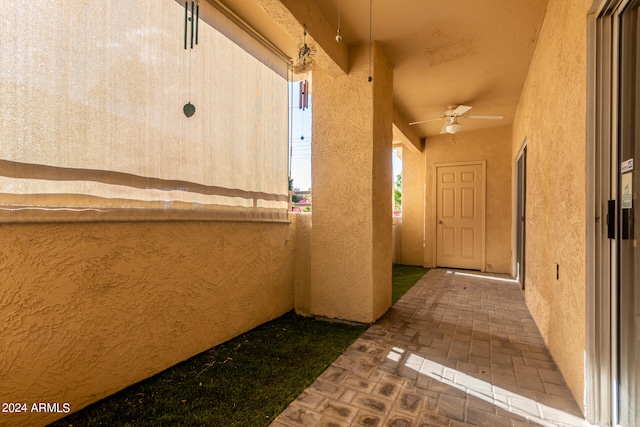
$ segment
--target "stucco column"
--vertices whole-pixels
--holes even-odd
[[[408,147],[403,149],[402,160],[403,164],[402,201],[401,257],[399,264],[422,266],[430,266],[430,260],[424,260],[425,234],[425,195],[426,166],[425,153]]]
[[[350,49],[351,68],[349,74],[336,77],[318,69],[313,73],[313,135],[312,158],[313,197],[313,224],[311,234],[311,310],[314,315],[364,322],[374,322],[391,306],[392,218],[392,125],[393,111],[392,88],[392,69],[378,46],[374,45],[371,61],[372,81],[368,82],[370,50],[367,45]]]

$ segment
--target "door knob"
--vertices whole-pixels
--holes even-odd
[[[441,220],[437,222],[440,224],[443,224],[442,220]]]

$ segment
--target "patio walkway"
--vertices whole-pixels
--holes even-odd
[[[432,269],[418,283],[340,357],[272,423],[272,427],[329,426],[457,427],[466,426],[515,427],[532,425],[549,426],[588,426],[548,351],[528,310],[518,285],[507,276],[439,269]]]

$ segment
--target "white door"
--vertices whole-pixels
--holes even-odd
[[[476,164],[436,166],[437,225],[436,260],[437,266],[468,269],[484,270],[484,166],[481,162]]]

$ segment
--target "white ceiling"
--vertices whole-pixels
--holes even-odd
[[[504,120],[459,119],[463,131],[507,125],[512,122],[545,13],[548,0],[315,0],[329,27],[337,28],[339,6],[342,43],[355,45],[369,42],[370,23],[369,6],[373,6],[371,33],[374,40],[378,42],[394,67],[394,100],[396,107],[409,122],[439,117],[451,106],[468,105],[474,107],[468,114],[504,114]],[[223,0],[231,9],[289,54],[300,40],[293,40],[280,29],[274,28],[265,11],[252,0]],[[443,124],[442,120],[413,126],[419,137],[439,134]]]

